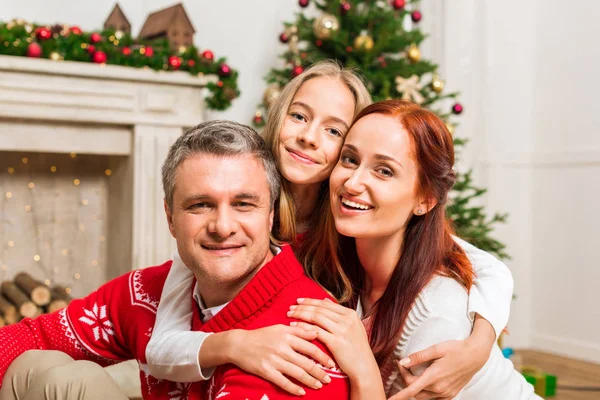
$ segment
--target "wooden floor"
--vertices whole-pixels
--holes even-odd
[[[563,390],[559,387],[571,386],[584,387],[588,387],[592,386],[600,389],[600,365],[575,360],[555,355],[527,350],[523,350],[516,352],[522,355],[523,364],[539,367],[547,373],[557,376],[557,396],[549,399],[557,400],[600,400],[600,390],[596,391],[585,391]]]

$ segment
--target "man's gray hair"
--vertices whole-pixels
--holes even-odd
[[[177,139],[170,149],[162,168],[162,181],[165,199],[170,210],[173,210],[173,197],[177,168],[187,158],[196,154],[205,154],[226,157],[251,154],[261,161],[266,173],[267,182],[270,190],[271,209],[279,196],[281,184],[280,176],[272,153],[258,133],[253,129],[245,125],[229,121],[217,120],[202,123],[190,129]]]

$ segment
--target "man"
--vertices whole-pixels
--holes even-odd
[[[163,167],[163,180],[166,213],[170,231],[175,238],[182,261],[195,275],[197,282],[195,293],[189,293],[189,300],[198,303],[194,309],[193,330],[221,332],[235,328],[248,329],[292,322],[285,313],[298,297],[322,298],[328,295],[305,275],[289,246],[271,247],[270,234],[273,222],[273,207],[279,193],[280,179],[273,158],[262,139],[250,128],[230,122],[214,121],[201,124],[187,132],[173,144]],[[97,291],[82,299],[75,300],[64,310],[0,329],[0,379],[14,359],[28,350],[59,350],[78,360],[89,360],[103,366],[134,358],[140,365],[144,399],[280,399],[296,397],[229,364],[219,368],[210,381],[188,384],[159,380],[149,375],[145,366],[145,351],[150,338],[162,289],[172,261],[159,266],[133,271],[107,283]],[[9,370],[0,389],[1,399],[20,391],[15,398],[37,398],[43,398],[53,380],[72,371],[78,380],[89,365],[62,368],[60,360],[58,366],[28,367],[27,372]],[[331,372],[332,382],[319,390],[304,389],[309,399],[346,399],[350,396],[347,379],[335,367]],[[72,394],[73,382],[68,384],[63,395],[71,399],[84,392],[81,398],[123,398],[100,373],[94,371],[95,389],[85,388]],[[206,322],[198,310],[216,309],[225,306]],[[17,365],[36,362],[19,358]],[[24,357],[34,358],[40,353],[26,353]]]

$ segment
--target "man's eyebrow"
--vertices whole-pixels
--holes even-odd
[[[259,194],[255,192],[247,191],[249,192],[242,192],[236,195],[235,198],[239,200],[251,200],[258,201],[260,198]]]

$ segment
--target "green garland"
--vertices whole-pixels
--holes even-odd
[[[176,70],[186,71],[193,75],[214,74],[219,75],[219,82],[206,84],[211,94],[206,98],[207,109],[224,110],[231,106],[231,101],[240,95],[237,83],[238,72],[227,65],[224,58],[215,59],[210,51],[199,53],[198,48],[192,46],[173,52],[165,39],[146,41],[133,39],[130,34],[112,30],[106,30],[95,32],[84,32],[76,26],[56,25],[50,26],[30,24],[21,20],[15,20],[5,23],[0,21],[0,55],[45,58],[61,61],[91,62],[140,68],[146,67],[155,70],[171,71]]]

